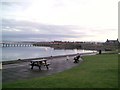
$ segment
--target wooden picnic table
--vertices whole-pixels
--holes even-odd
[[[38,66],[41,71],[41,66],[43,65],[44,66],[48,69],[50,68],[48,67],[50,64],[51,63],[47,63],[47,59],[41,59],[39,60],[33,60],[29,61],[32,63],[30,63],[31,67],[32,70],[34,66]]]

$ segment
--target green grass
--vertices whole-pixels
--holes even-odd
[[[84,61],[83,63],[78,66],[77,66],[73,68],[60,73],[55,74],[50,76],[37,78],[33,78],[33,79],[17,81],[12,83],[7,83],[3,84],[3,88],[118,88],[118,55],[116,54],[101,54],[103,55],[87,56],[83,57]]]

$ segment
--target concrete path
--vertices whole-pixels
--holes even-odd
[[[41,69],[40,71],[38,67],[34,67],[34,69],[32,70],[29,68],[32,66],[28,65],[31,63],[29,62],[24,62],[13,64],[11,64],[3,65],[2,70],[2,81],[3,83],[16,81],[19,80],[33,78],[37,77],[41,77],[54,74],[55,73],[61,72],[67,69],[69,69],[80,64],[83,60],[80,60],[80,62],[76,64],[72,62],[74,61],[73,60],[74,56],[69,56],[69,60],[66,59],[66,57],[60,57],[49,59],[48,62],[50,63],[49,70],[45,69],[47,68],[43,66],[42,68],[41,66],[42,71]],[[95,54],[90,54],[93,55]]]

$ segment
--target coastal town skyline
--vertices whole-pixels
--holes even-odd
[[[2,17],[2,36],[3,40],[14,41],[89,41],[104,42],[108,39],[112,40],[116,40],[118,37],[118,0],[67,0],[25,0],[27,1],[20,0],[22,1],[16,0],[11,0],[13,1],[8,0],[4,1],[0,1],[0,2],[2,6],[2,11],[1,9]]]

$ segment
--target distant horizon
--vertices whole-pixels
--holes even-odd
[[[107,41],[107,39],[103,41],[63,41],[63,40],[52,40],[52,41],[34,41],[34,40],[29,40],[29,41],[26,40],[22,40],[22,41],[2,40],[2,42],[54,42],[54,41],[62,41],[62,42],[106,42]],[[117,40],[117,39],[108,39],[108,40]],[[120,40],[118,39],[118,40]]]

